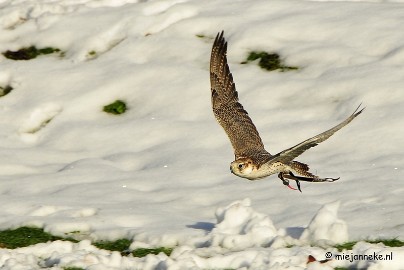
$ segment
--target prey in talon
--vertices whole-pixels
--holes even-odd
[[[340,178],[322,178],[309,172],[309,166],[305,164],[294,160],[307,150],[326,140],[339,130],[348,124],[360,114],[363,112],[364,108],[360,108],[361,105],[348,117],[342,122],[330,129],[306,140],[273,156],[265,150],[263,143],[257,130],[247,112],[239,102],[238,94],[236,90],[234,81],[227,62],[227,43],[224,37],[224,32],[218,33],[212,47],[210,65],[211,98],[213,111],[218,122],[226,132],[234,149],[235,159],[230,166],[231,172],[237,176],[251,180],[257,180],[277,173],[283,184],[292,189],[297,190],[290,185],[289,180],[296,181],[297,189],[301,192],[300,181],[313,182],[334,182]]]

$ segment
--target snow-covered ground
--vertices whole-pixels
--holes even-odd
[[[25,61],[12,61],[0,55],[0,87],[13,86],[12,92],[0,98],[0,229],[30,225],[42,227],[53,234],[70,234],[84,241],[77,244],[61,241],[13,250],[0,249],[0,267],[7,269],[38,269],[42,267],[57,269],[72,265],[90,269],[284,269],[289,266],[293,269],[331,269],[337,265],[373,269],[400,269],[404,263],[404,249],[383,247],[362,242],[354,246],[353,254],[380,252],[384,254],[393,253],[393,261],[338,261],[306,263],[309,254],[323,261],[326,251],[337,252],[329,244],[353,240],[397,237],[404,240],[403,185],[404,129],[404,1],[327,1],[281,0],[276,1],[190,0],[137,1],[131,0],[2,0],[0,4],[0,52],[31,46],[60,48],[64,53],[62,57],[56,54]],[[227,137],[215,120],[211,109],[208,65],[213,38],[222,29],[228,42],[228,58],[241,101],[255,123],[269,152],[274,154],[334,125],[349,115],[362,102],[367,109],[358,118],[327,141],[297,159],[311,165],[313,172],[324,177],[342,177],[335,183],[302,183],[303,194],[287,189],[276,176],[253,182],[232,175],[228,168],[234,156]],[[144,258],[123,257],[119,254],[100,250],[89,244],[89,240],[122,238],[133,237],[132,247],[176,246],[172,255],[150,255]],[[266,72],[254,64],[240,65],[252,49],[279,53],[288,65],[299,66],[300,70],[285,72]],[[117,116],[103,112],[102,107],[119,99],[124,100],[130,109],[124,114]]]

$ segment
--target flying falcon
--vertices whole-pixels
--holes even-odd
[[[214,42],[211,53],[210,66],[211,98],[214,115],[227,134],[234,149],[235,159],[230,166],[231,172],[237,176],[251,180],[257,180],[275,174],[282,180],[283,184],[294,190],[290,185],[288,179],[295,180],[299,191],[301,192],[300,181],[317,182],[334,182],[340,178],[322,178],[309,172],[309,165],[293,160],[309,149],[326,140],[336,132],[348,124],[365,109],[358,107],[353,114],[336,126],[324,132],[306,140],[273,156],[265,150],[263,143],[255,126],[243,107],[238,101],[238,94],[236,90],[234,81],[227,62],[227,43],[223,36],[224,32],[218,33]]]

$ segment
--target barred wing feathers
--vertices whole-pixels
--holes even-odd
[[[227,43],[224,38],[223,31],[217,35],[213,45],[211,54],[210,65],[211,94],[213,111],[216,118],[227,134],[233,147],[236,158],[248,156],[252,154],[266,156],[270,156],[268,152],[264,149],[263,143],[256,128],[248,114],[243,107],[238,101],[238,94],[236,90],[234,81],[228,65],[226,56],[227,50]]]

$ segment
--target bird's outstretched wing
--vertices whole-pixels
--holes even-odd
[[[330,137],[336,132],[348,124],[362,112],[364,108],[360,109],[360,104],[351,116],[346,119],[342,122],[334,127],[324,132],[302,142],[273,156],[271,159],[273,161],[280,161],[285,163],[290,162],[303,153],[307,150],[313,147],[326,140]]]
[[[240,157],[247,156],[251,153],[257,154],[261,153],[269,155],[269,153],[265,151],[263,143],[255,126],[243,107],[238,101],[238,94],[235,88],[235,84],[227,62],[227,43],[223,37],[224,31],[218,33],[214,42],[211,53],[210,67],[211,94],[213,111],[216,118],[227,134],[233,147],[236,158]]]

